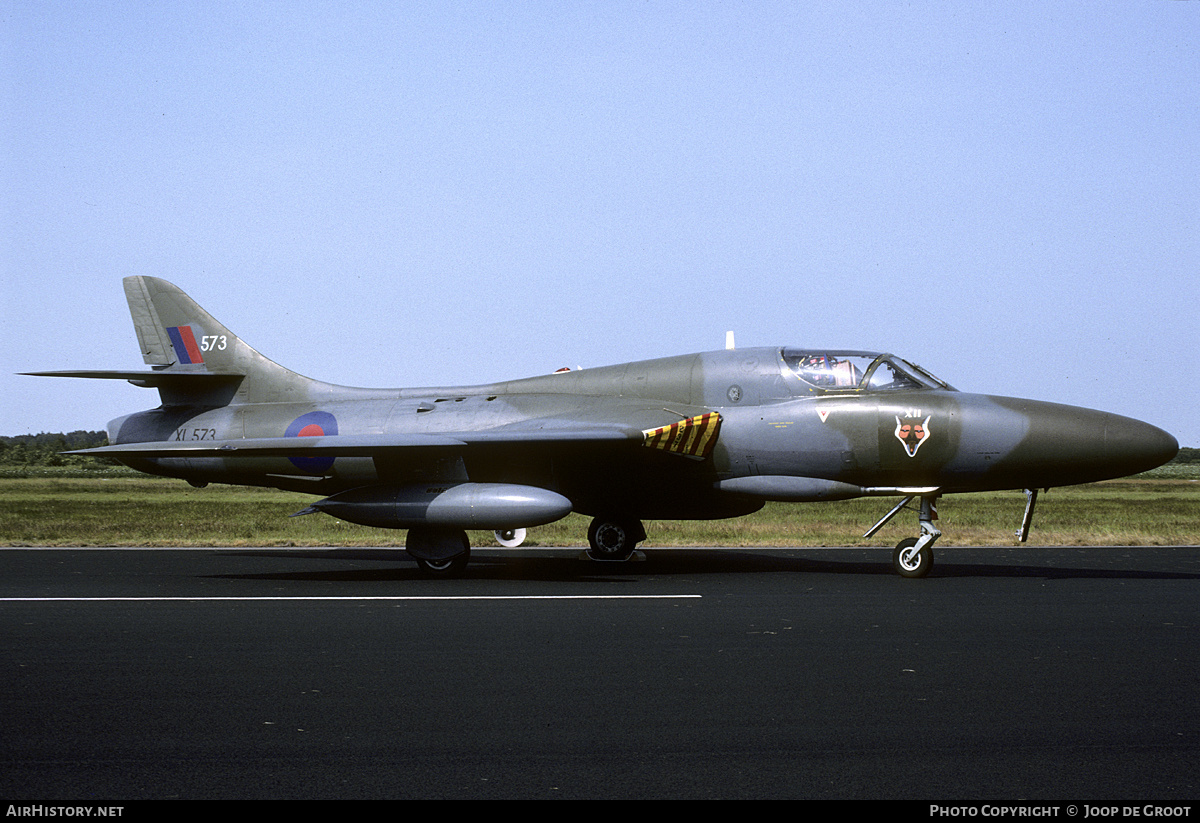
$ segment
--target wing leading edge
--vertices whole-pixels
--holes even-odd
[[[720,414],[709,412],[666,426],[648,429],[619,425],[568,426],[537,424],[533,421],[486,430],[454,432],[255,438],[208,441],[161,441],[120,444],[74,451],[67,454],[146,459],[176,457],[366,457],[415,449],[436,449],[459,450],[477,446],[508,445],[580,445],[643,446],[701,459],[711,454],[720,429]]]

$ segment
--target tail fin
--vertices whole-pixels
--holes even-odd
[[[216,320],[175,285],[155,277],[135,276],[125,278],[123,282],[127,300],[145,363],[157,369],[172,368],[220,373],[249,375],[255,359],[265,359]]]
[[[24,374],[39,376],[126,380],[138,386],[157,388],[165,406],[223,406],[231,403],[282,402],[307,399],[335,388],[295,373],[271,361],[245,343],[210,315],[175,285],[159,278],[136,276],[125,278],[124,287],[144,360],[153,369],[146,371],[103,370],[28,372]]]
[[[181,376],[180,380],[147,379],[143,385],[157,385],[165,402],[223,405],[236,399],[242,402],[267,402],[297,399],[314,382],[271,361],[245,343],[172,283],[155,277],[133,276],[124,279],[123,284],[144,361],[154,368],[156,377]],[[183,375],[212,375],[216,380],[187,380]],[[167,395],[168,383],[172,397]]]

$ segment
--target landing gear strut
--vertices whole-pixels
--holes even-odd
[[[899,575],[909,578],[919,578],[927,575],[933,563],[932,545],[942,534],[934,523],[938,518],[936,508],[938,495],[923,495],[920,499],[919,518],[921,534],[919,538],[907,538],[898,543],[893,554],[893,567]],[[916,496],[907,496],[863,536],[869,538],[913,500]]]
[[[1038,489],[1025,489],[1024,492],[1026,497],[1027,503],[1021,526],[1016,535],[1018,541],[1023,543],[1027,540],[1032,521],[1034,511],[1038,497]]]
[[[596,517],[591,523],[588,534],[589,546],[587,554],[590,559],[601,561],[625,561],[631,557],[638,543],[646,537],[644,527],[638,519]]]

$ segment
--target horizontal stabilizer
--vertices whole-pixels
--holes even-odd
[[[236,384],[245,376],[241,374],[226,374],[205,372],[162,371],[83,370],[81,371],[48,371],[21,373],[28,376],[39,376],[96,379],[126,380],[135,385],[149,388],[211,385]]]
[[[138,387],[158,389],[163,405],[198,405],[219,406],[228,404],[235,395],[246,375],[238,373],[217,373],[205,371],[187,371],[172,369],[168,370],[138,371],[108,370],[53,371],[23,373],[29,376],[41,376],[95,379],[124,380]]]

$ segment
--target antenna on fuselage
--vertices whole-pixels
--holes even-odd
[[[734,331],[731,330],[726,332],[726,339],[725,346],[726,350],[732,350],[735,348],[734,339]]]

